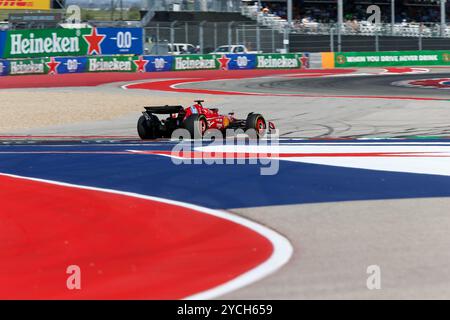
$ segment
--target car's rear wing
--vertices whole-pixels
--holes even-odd
[[[174,114],[183,112],[184,110],[183,106],[179,105],[175,106],[166,105],[164,106],[154,106],[144,107],[147,112],[154,114]]]

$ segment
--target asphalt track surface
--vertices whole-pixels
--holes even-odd
[[[285,77],[284,79],[276,76],[263,79],[254,79],[215,81],[207,83],[192,83],[179,87],[197,88],[235,92],[258,93],[262,94],[267,93],[308,95],[327,96],[336,96],[383,97],[441,98],[450,100],[450,94],[448,90],[444,90],[425,88],[410,88],[391,85],[394,82],[421,79],[450,78],[450,72],[444,72],[440,69],[432,69],[430,73],[422,74],[394,74],[396,73],[382,75],[378,74],[366,75],[367,73],[361,72],[356,76],[343,75],[326,77],[306,78]]]
[[[84,143],[70,141],[13,143],[9,138],[0,148],[0,172],[12,175],[137,194],[180,202],[229,213],[264,226],[287,239],[293,247],[293,254],[285,266],[276,268],[259,278],[212,297],[256,299],[363,298],[450,298],[450,245],[448,208],[450,204],[450,141],[444,137],[450,134],[450,94],[444,90],[393,87],[390,82],[405,80],[450,77],[444,69],[431,69],[430,73],[395,75],[377,75],[384,70],[360,70],[356,73],[375,73],[371,75],[312,77],[308,79],[271,75],[256,79],[218,80],[186,83],[166,90],[159,86],[145,90],[124,90],[124,94],[186,96],[199,97],[199,93],[177,92],[176,88],[223,92],[212,96],[222,110],[245,114],[256,109],[275,122],[286,140],[282,140],[278,175],[260,176],[261,165],[201,165],[175,166],[164,152],[172,147],[166,142],[139,142],[134,139],[135,114],[108,122],[81,123],[63,127],[56,126],[6,134],[59,135],[111,135],[111,138],[86,138]],[[265,243],[250,242],[254,248],[262,248],[256,261],[242,265],[245,248],[236,259],[231,253],[225,239],[214,244],[231,255],[226,267],[234,261],[247,270],[266,254]],[[85,233],[95,242],[95,233],[105,222],[113,230],[118,230],[124,216],[117,213],[111,218],[87,216],[98,223]],[[378,265],[381,269],[382,290],[367,290],[367,266]],[[213,272],[207,283],[195,283],[172,297],[183,297],[224,280],[215,278],[221,272]],[[121,86],[130,83],[131,79],[121,79],[116,83],[72,90],[123,90]],[[95,270],[93,280],[98,279],[98,271],[111,271],[114,276],[131,264],[126,262],[115,270],[89,265],[89,256],[83,262]],[[216,241],[217,233],[208,233],[206,227],[197,237],[201,242]],[[156,286],[151,283],[128,296],[151,297],[145,291]],[[226,90],[267,94],[267,96],[227,95]],[[102,245],[96,246],[97,254],[115,237],[108,239],[104,234]],[[374,137],[405,138],[400,140],[354,140]],[[140,230],[134,224],[126,230],[125,238]],[[103,289],[122,281],[109,274],[111,280]],[[155,256],[142,256],[138,263],[149,263]],[[306,94],[315,96],[269,96],[274,94]],[[11,234],[18,233],[14,224],[6,225]],[[210,150],[207,145],[195,150],[202,153]],[[174,283],[183,282],[182,273],[178,279],[168,279]],[[423,139],[416,136],[438,136],[442,138]],[[193,221],[199,225],[208,226],[211,222]],[[134,281],[139,282],[144,273],[138,273]],[[101,263],[112,260],[109,252]],[[17,191],[31,186],[18,184]],[[293,137],[312,138],[312,140],[298,140]],[[210,247],[203,252],[212,253],[215,249]],[[121,142],[113,137],[120,135],[124,137]],[[28,227],[25,218],[19,225]],[[67,220],[58,220],[61,225],[68,224]],[[218,230],[227,228],[213,223]],[[10,262],[18,257],[10,254]],[[176,242],[186,244],[186,238]],[[150,81],[138,78],[139,83]],[[177,258],[180,252],[171,251]],[[121,251],[122,259],[127,252]],[[15,264],[9,264],[10,271]],[[188,185],[179,182],[189,181]]]
[[[338,77],[334,78],[320,79],[297,79],[285,81],[280,81],[260,83],[256,85],[246,85],[246,88],[257,91],[258,89],[265,90],[274,90],[280,93],[310,93],[321,94],[326,90],[327,94],[346,95],[351,95],[353,94],[371,96],[381,96],[385,95],[394,96],[427,97],[440,97],[449,98],[449,93],[442,90],[434,90],[429,94],[430,89],[423,88],[423,89],[410,90],[410,88],[405,88],[393,86],[390,84],[397,81],[418,79],[417,75],[397,75],[385,76],[379,75],[377,76],[362,76],[351,78],[344,81]],[[444,78],[450,78],[450,73],[443,74],[439,73],[432,73],[434,74],[420,76],[421,79]]]

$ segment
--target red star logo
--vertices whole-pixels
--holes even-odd
[[[57,67],[62,63],[56,61],[54,57],[50,58],[50,62],[48,62],[46,63],[49,68],[49,74],[57,74]]]
[[[145,68],[149,61],[144,59],[143,56],[140,56],[138,60],[135,60],[133,61],[137,67],[137,72],[145,72],[146,70]]]
[[[231,59],[226,57],[226,55],[221,55],[223,56],[219,59],[216,60],[220,63],[220,69],[223,70],[228,70],[228,66],[229,62]]]
[[[309,57],[305,56],[307,55],[302,55],[301,59],[300,57],[299,59],[301,64],[301,68],[303,69],[308,68],[309,64]]]
[[[87,54],[90,55],[94,53],[94,52],[97,54],[101,54],[101,44],[106,36],[97,34],[97,28],[92,28],[92,33],[89,35],[83,35],[83,37],[88,44],[89,45]]]

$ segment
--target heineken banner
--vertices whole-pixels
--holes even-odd
[[[355,52],[335,53],[335,67],[374,67],[397,66],[422,66],[445,65],[450,65],[450,51],[402,51],[400,52],[395,51],[391,52]]]
[[[5,76],[9,74],[9,61],[5,60],[0,60],[0,76]]]
[[[139,56],[135,57],[131,56],[103,56],[101,57],[55,57],[36,59],[0,60],[0,76],[8,75],[41,74],[64,74],[73,73],[96,72],[144,72],[171,71],[172,67],[172,56]]]
[[[140,61],[132,57],[119,56],[115,57],[89,57],[87,65],[87,72],[135,72],[138,70],[138,66],[134,61]],[[140,60],[142,61],[142,57]]]
[[[309,54],[273,54],[267,55],[245,54],[223,54],[221,55],[194,55],[172,56],[137,56],[125,55],[103,56],[91,56],[49,57],[20,59],[0,60],[0,76],[9,75],[40,74],[64,74],[90,72],[155,72],[189,70],[243,70],[269,68],[274,69],[301,68],[305,68],[309,66]]]
[[[148,72],[171,71],[173,56],[141,56],[137,57],[125,56],[105,56],[101,57],[60,57],[52,59],[57,64],[56,73],[62,74],[67,73],[94,72]]]
[[[105,37],[99,43],[101,54],[106,55],[110,55],[121,54],[126,55],[130,54],[137,55],[143,54],[143,28],[97,28],[99,37]],[[91,41],[88,37],[88,42]],[[95,43],[95,39],[93,42]]]
[[[226,70],[249,69],[254,69],[256,65],[256,55],[252,54],[220,54],[222,55],[215,54],[211,55],[183,55],[174,57],[173,66],[173,71],[194,70]]]
[[[170,71],[172,70],[173,62],[173,56],[144,56],[142,59],[145,64],[145,72],[153,72]],[[139,60],[136,62],[134,63],[139,63]]]
[[[51,59],[48,64],[50,69],[49,73],[61,74],[74,73],[81,73],[86,72],[87,68],[87,64],[88,58],[86,57],[60,57]]]
[[[11,60],[9,63],[9,75],[15,75],[38,74],[47,74],[49,69],[47,62],[49,59],[44,58],[40,59],[33,59]]]
[[[197,70],[219,69],[220,63],[218,60],[223,56],[221,55],[181,55],[174,57],[173,66],[173,71]]]
[[[143,50],[143,28],[96,28],[74,29],[61,29],[16,30],[7,31],[0,35],[0,57],[7,58],[51,57],[54,56],[77,56],[96,55],[131,54],[135,55],[142,54]]]
[[[279,69],[302,68],[309,68],[309,53],[299,53],[297,54],[248,54],[202,55],[184,55],[174,57],[173,68],[174,71],[190,70],[204,70],[213,69],[228,70],[251,69]]]
[[[225,56],[230,60],[227,63],[227,69],[230,70],[242,70],[255,69],[257,64],[257,56],[254,54],[229,54]]]
[[[257,54],[257,60],[256,69],[280,69],[303,68],[309,68],[309,53],[296,53],[294,54]]]

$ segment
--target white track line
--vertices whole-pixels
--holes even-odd
[[[261,235],[271,242],[273,246],[273,252],[270,258],[263,263],[251,270],[223,284],[208,290],[187,297],[184,299],[193,300],[212,299],[231,292],[253,283],[275,272],[289,261],[293,253],[293,247],[285,237],[266,227],[241,217],[229,213],[224,211],[215,210],[187,203],[134,193],[93,187],[60,182],[56,181],[22,176],[10,174],[0,173],[0,176],[5,176],[20,179],[34,181],[56,185],[75,188],[116,194],[159,202],[190,209],[199,212],[227,220],[243,226]]]

